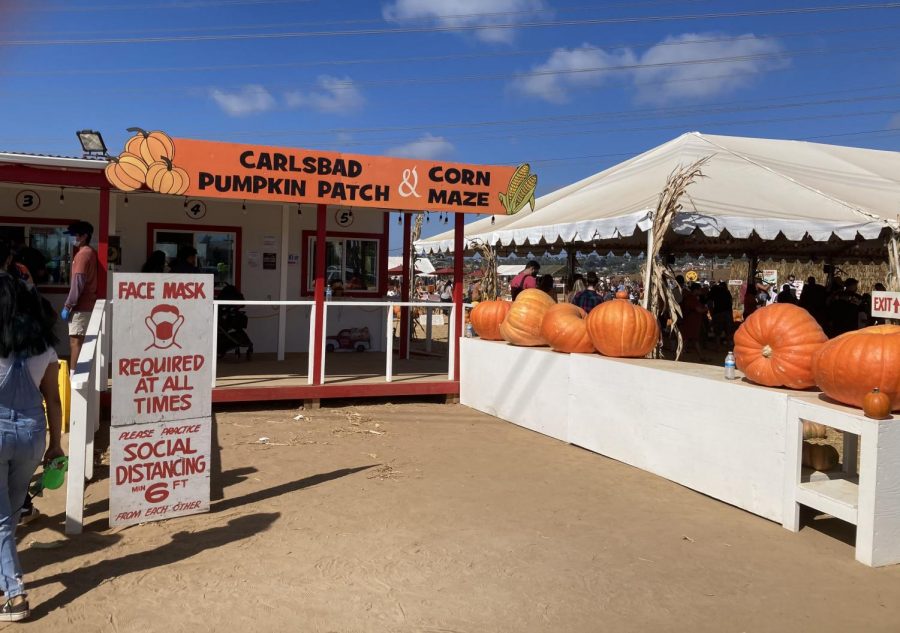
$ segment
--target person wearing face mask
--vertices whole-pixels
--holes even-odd
[[[73,371],[83,344],[92,310],[97,299],[97,281],[98,259],[96,251],[90,246],[94,226],[84,221],[77,221],[69,226],[66,233],[72,237],[74,254],[71,272],[70,290],[60,315],[64,321],[69,321],[70,353],[70,367]]]

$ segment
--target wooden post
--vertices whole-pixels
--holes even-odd
[[[454,237],[454,277],[453,300],[455,307],[455,325],[454,340],[449,342],[455,348],[455,355],[454,380],[459,380],[459,340],[463,334],[464,311],[463,306],[463,270],[465,213],[457,213],[455,218]]]
[[[99,221],[97,251],[98,259],[97,282],[97,298],[107,299],[108,255],[110,209],[110,191],[108,187],[100,188]]]
[[[411,251],[411,235],[412,213],[403,213],[403,253],[401,293],[401,301],[406,302],[411,301],[412,289],[410,265]],[[409,359],[410,308],[402,306],[400,319],[399,350],[399,357]]]
[[[326,262],[326,230],[327,226],[326,205],[320,203],[317,207],[317,224],[315,274],[314,299],[316,303],[315,320],[315,337],[308,343],[314,358],[313,365],[313,384],[322,384],[321,370],[324,351],[322,334],[325,326],[324,313]]]

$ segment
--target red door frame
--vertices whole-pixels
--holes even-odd
[[[454,233],[454,278],[453,299],[455,306],[455,339],[452,343],[455,349],[454,380],[458,382],[460,374],[460,339],[463,334],[463,320],[464,315],[463,302],[463,260],[465,213],[457,213],[455,218]]]
[[[317,218],[315,276],[314,299],[316,308],[314,330],[314,341],[310,341],[310,347],[313,353],[313,386],[322,384],[321,376],[322,360],[324,351],[322,336],[324,325],[325,273],[326,237],[327,233],[326,228],[326,205],[320,203],[317,207]]]

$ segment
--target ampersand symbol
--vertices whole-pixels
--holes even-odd
[[[416,192],[418,181],[416,166],[411,169],[404,169],[402,176],[402,181],[398,188],[398,192],[401,197],[405,197],[414,196],[418,198],[422,196]]]

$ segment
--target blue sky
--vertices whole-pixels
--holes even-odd
[[[530,162],[540,177],[538,195],[549,192],[688,131],[816,141],[897,150],[900,137],[900,8],[872,9],[873,2],[731,0],[384,0],[380,1],[275,0],[58,0],[0,1],[0,150],[77,155],[76,129],[101,129],[110,149],[119,150],[131,126],[165,130],[173,136],[375,154],[389,154],[487,164]],[[446,227],[430,222],[425,235]]]

